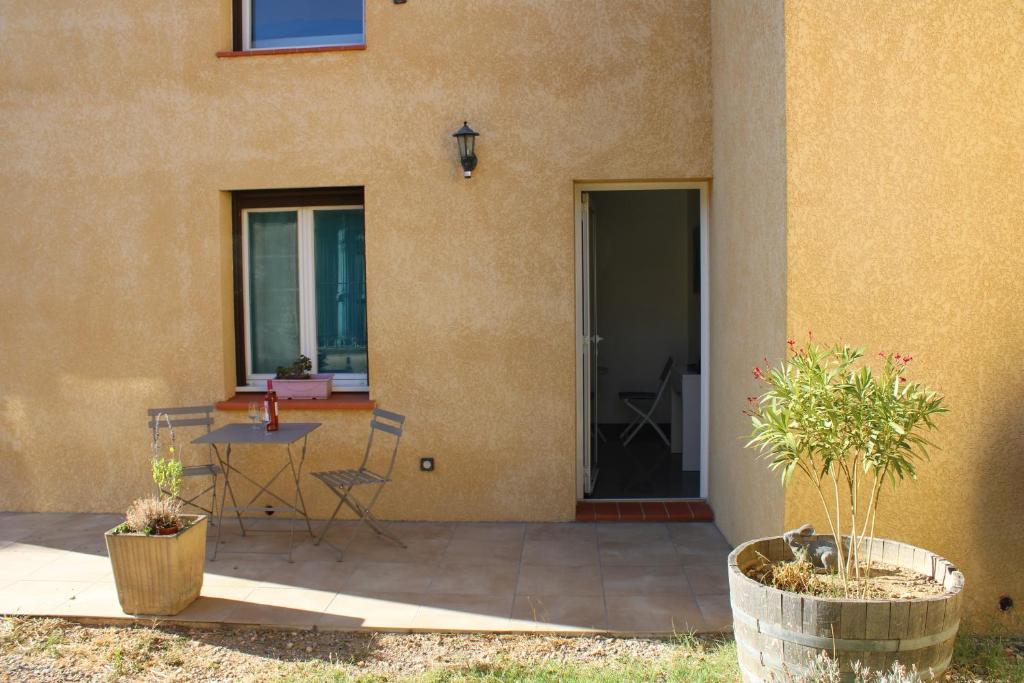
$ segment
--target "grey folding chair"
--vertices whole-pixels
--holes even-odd
[[[398,449],[406,418],[402,415],[377,408],[373,412],[370,422],[370,433],[362,462],[357,469],[348,469],[310,473],[324,483],[340,500],[314,544],[318,545],[325,540],[328,531],[343,505],[351,509],[359,520],[367,524],[374,532],[391,540],[404,548],[405,544],[396,536],[384,529],[379,521],[372,513],[372,509],[390,478],[397,458]],[[379,431],[394,438],[390,454],[383,448],[383,455],[373,458],[375,436]],[[363,503],[353,496],[353,490],[360,486],[377,486],[376,490],[367,502]],[[371,469],[371,460],[379,460],[382,467]],[[341,550],[328,541],[327,544],[339,551],[339,562]]]
[[[674,367],[674,361],[670,356],[659,376],[659,384],[656,392],[619,392],[619,399],[636,414],[632,421],[623,431],[620,435],[624,446],[628,445],[645,424],[649,424],[658,434],[665,444],[671,448],[671,442],[654,420],[652,416],[666,392]]]
[[[174,451],[173,456],[181,461],[182,443],[186,444],[192,439],[177,440],[175,430],[182,428],[204,428],[208,434],[213,423],[212,413],[215,408],[211,405],[148,409],[149,427],[152,437],[153,455],[159,457],[162,439],[161,430],[165,431]],[[183,483],[181,495],[185,495],[184,488],[185,480],[206,477],[210,478],[210,484],[190,497],[175,496],[172,492],[160,489],[163,495],[175,497],[185,505],[194,507],[209,515],[212,525],[216,508],[217,486],[217,479],[221,472],[219,466],[214,463],[212,450],[207,446],[208,463],[187,465],[183,462],[182,471]],[[207,493],[211,493],[211,501],[209,509],[196,502]]]

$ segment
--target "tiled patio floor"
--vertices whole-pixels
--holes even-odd
[[[593,631],[640,634],[722,631],[730,624],[726,564],[729,547],[714,525],[707,523],[399,523],[391,526],[409,546],[405,550],[350,524],[332,529],[331,540],[348,548],[341,563],[335,551],[301,536],[291,565],[284,555],[288,534],[258,534],[240,538],[237,527],[226,522],[218,560],[208,561],[201,598],[168,622],[251,624],[297,628],[415,631],[556,632]],[[132,618],[120,610],[102,534],[121,520],[116,515],[0,513],[0,613],[84,617],[112,620]],[[285,520],[261,520],[262,528],[285,524]],[[211,555],[213,532],[211,528],[207,557]]]

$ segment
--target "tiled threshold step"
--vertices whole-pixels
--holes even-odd
[[[709,522],[714,520],[714,515],[710,506],[705,501],[647,501],[625,502],[599,501],[578,501],[576,509],[576,521],[623,521],[636,522],[641,521],[664,522]]]

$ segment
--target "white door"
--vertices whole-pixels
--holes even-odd
[[[591,494],[593,487],[594,479],[592,410],[593,411],[592,399],[594,387],[594,361],[592,357],[591,247],[592,237],[589,196],[588,192],[581,192],[580,226],[581,246],[578,261],[582,270],[581,304],[582,308],[578,342],[578,371],[582,380],[582,419],[578,424],[578,436],[582,441],[582,491],[578,497]]]
[[[577,185],[576,226],[577,382],[577,470],[576,493],[579,500],[592,493],[597,472],[597,449],[599,445],[595,428],[597,422],[592,404],[599,377],[597,370],[598,335],[594,328],[593,309],[593,251],[595,243],[595,218],[592,213],[588,191],[699,189],[700,203],[700,369],[699,432],[700,474],[699,497],[708,497],[709,375],[710,360],[709,291],[709,184],[705,181],[665,181],[667,182],[592,183]]]

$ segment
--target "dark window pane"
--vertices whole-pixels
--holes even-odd
[[[251,27],[251,48],[264,48],[363,44],[364,37],[363,0],[252,0]]]
[[[314,245],[318,367],[320,372],[343,373],[367,373],[367,346],[364,223],[362,210],[315,210],[314,215]]]

